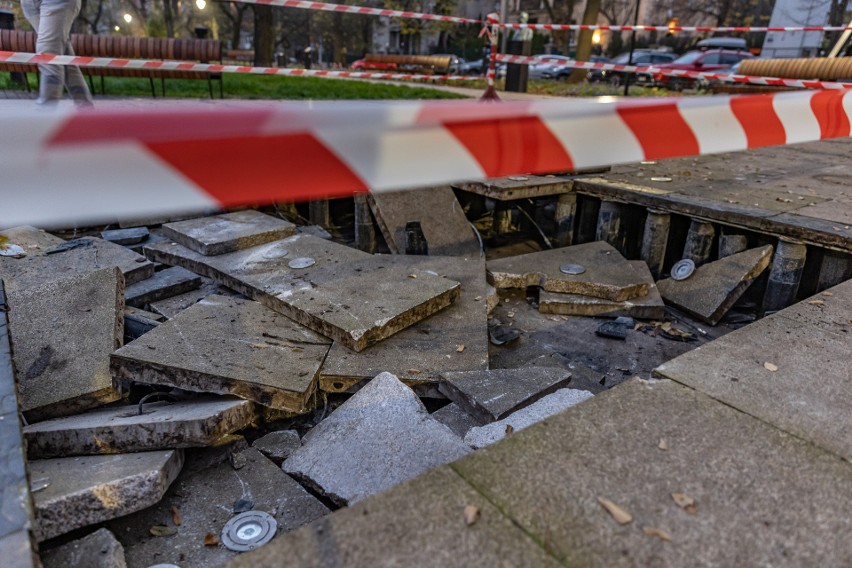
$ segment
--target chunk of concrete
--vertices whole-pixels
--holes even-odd
[[[42,255],[44,251],[66,242],[61,238],[34,227],[25,225],[16,227],[0,230],[0,236],[4,237],[8,239],[8,244],[16,245],[22,248],[27,255]],[[3,261],[0,260],[0,273],[2,273]]]
[[[306,225],[297,227],[297,232],[301,234],[309,235],[326,240],[331,240],[332,236],[326,229],[319,225]]]
[[[126,391],[132,382],[170,386],[192,391],[234,395],[271,407],[298,413],[307,412],[317,383],[319,369],[329,349],[330,341],[256,302],[221,296],[211,296],[181,312],[172,319],[115,352],[112,356],[111,367],[116,387]]]
[[[758,276],[768,267],[772,257],[773,246],[767,245],[762,247],[744,251],[698,267],[692,275],[685,280],[677,281],[671,278],[659,281],[657,286],[661,295],[666,302],[712,325],[716,325]]]
[[[36,287],[9,291],[9,327],[14,348],[14,360],[19,373],[22,408],[30,422],[77,413],[118,399],[119,395],[112,387],[109,371],[109,355],[122,344],[124,320],[124,283],[120,272],[113,267],[63,280],[54,280]]]
[[[402,254],[406,253],[406,242],[405,229],[406,223],[414,221],[419,222],[428,246],[429,254],[443,256],[465,256],[478,257],[480,253],[480,244],[451,187],[447,186],[439,186],[414,191],[376,192],[368,194],[369,203],[387,244],[393,254]]]
[[[234,513],[234,506],[237,501],[249,502],[252,508],[272,515],[278,523],[279,538],[285,533],[312,522],[328,514],[329,509],[254,448],[241,453],[246,464],[237,471],[228,462],[190,474],[183,471],[162,500],[155,506],[108,524],[124,544],[128,565],[144,567],[160,563],[168,563],[188,567],[218,568],[240,554],[220,545],[204,545],[207,533],[219,537],[224,526]],[[176,531],[173,536],[153,537],[149,531],[152,526],[163,526]],[[175,510],[180,517],[180,525],[175,524]],[[192,464],[187,462],[187,471]]]
[[[0,274],[6,282],[8,290],[34,287],[49,281],[69,278],[87,274],[101,269],[117,267],[121,271],[128,286],[153,276],[155,271],[154,264],[143,257],[125,247],[94,237],[83,237],[72,241],[62,241],[57,246],[75,246],[61,252],[46,254],[55,248],[43,248],[20,259],[0,256]]]
[[[79,528],[119,517],[155,504],[159,501],[182,467],[183,456],[180,450],[98,456],[73,457],[30,461],[30,480],[35,489],[33,496],[35,504],[37,523],[37,537],[40,541],[49,539]]]
[[[648,295],[649,287],[646,277],[640,273],[611,245],[602,241],[589,243],[489,261],[487,265],[489,283],[500,289],[539,286],[545,291],[589,296],[619,302]],[[578,265],[584,270],[579,274],[566,274],[559,269],[567,264]]]
[[[279,240],[294,235],[296,226],[288,221],[253,210],[244,210],[217,215],[164,224],[161,229],[165,236],[203,255],[211,256],[239,250]]]
[[[474,448],[481,448],[497,442],[514,433],[557,414],[594,396],[589,391],[566,388],[559,390],[516,412],[501,420],[470,429],[464,439],[465,443]]]
[[[178,295],[201,287],[201,277],[181,267],[170,267],[155,273],[151,278],[136,283],[127,287],[125,294],[126,304],[135,307],[143,307],[148,303]]]
[[[333,344],[320,373],[320,386],[323,391],[337,393],[354,391],[359,386],[384,371],[392,373],[422,396],[437,396],[436,388],[441,372],[485,370],[488,366],[488,344],[485,293],[484,260],[449,257],[409,256],[399,255],[384,258],[394,265],[438,274],[459,282],[461,286],[461,296],[448,308],[414,325],[363,351],[356,353],[337,343]]]
[[[50,420],[26,426],[24,432],[28,445],[28,454],[31,459],[100,454],[108,454],[210,445],[225,435],[246,428],[256,420],[257,414],[253,403],[240,399],[213,397],[204,397],[200,399],[177,402],[152,402],[143,405],[141,415],[139,404],[100,409],[83,414]]]
[[[342,343],[353,351],[360,351],[449,306],[461,294],[458,282],[395,264],[383,257],[375,257],[354,249],[310,236],[297,234],[287,239],[217,256],[206,257],[177,244],[163,244],[145,249],[146,254],[158,261],[173,265],[179,265],[209,277],[224,285],[260,302],[315,331]],[[289,267],[294,260],[307,258],[314,263],[301,268]]]
[[[301,447],[301,440],[297,431],[291,430],[272,431],[271,432],[253,442],[252,447],[257,449],[274,462],[279,463],[290,456],[294,451]]]
[[[633,269],[648,285],[648,295],[620,302],[576,294],[564,294],[541,291],[539,297],[539,312],[545,313],[574,316],[609,317],[619,317],[623,316],[641,319],[661,319],[665,317],[665,305],[646,263],[641,261],[628,261]]]
[[[389,373],[382,373],[371,381],[305,436],[304,445],[284,461],[282,468],[340,504],[351,504],[445,463],[452,462],[470,451],[451,430],[431,417],[413,391]]]
[[[107,241],[120,245],[131,245],[138,244],[147,239],[151,235],[147,227],[136,227],[134,228],[107,230],[101,232],[101,238]]]
[[[111,532],[105,528],[101,528],[85,537],[75,540],[41,553],[41,559],[45,568],[126,568],[124,549]]]
[[[218,285],[211,279],[205,277],[201,277],[202,281],[201,286],[190,291],[157,301],[150,302],[149,307],[155,313],[159,314],[165,318],[170,319],[183,310],[203,299],[214,294],[229,296],[230,295],[236,295],[236,293],[226,292],[227,289]]]
[[[463,438],[471,428],[482,425],[482,422],[462,408],[459,404],[452,402],[431,414],[432,418],[450,428],[458,437]]]
[[[534,367],[523,369],[500,369],[468,372],[444,373],[438,390],[478,419],[484,424],[502,419],[514,412],[568,385],[571,379],[571,372],[561,368]]]

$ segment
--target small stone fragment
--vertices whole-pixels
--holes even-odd
[[[483,425],[478,419],[466,411],[458,404],[453,402],[432,413],[430,416],[445,425],[462,439],[472,427]]]
[[[253,442],[252,446],[277,463],[279,463],[290,456],[296,450],[301,447],[301,441],[298,432],[291,430],[283,430],[271,432]]]
[[[623,324],[612,321],[607,321],[600,325],[595,332],[596,335],[603,337],[624,340],[626,340],[627,332],[627,327]]]
[[[669,447],[667,441],[663,438],[661,438],[658,445],[658,448],[663,451],[668,451]]]
[[[671,495],[676,504],[689,514],[693,515],[697,513],[697,508],[696,503],[694,499],[688,495],[684,493],[672,493]]]
[[[107,230],[101,232],[101,238],[112,243],[120,245],[131,245],[140,243],[149,237],[150,233],[147,227],[135,227],[134,228]]]
[[[763,365],[765,369],[766,369],[771,372],[777,372],[779,368],[774,364],[769,362],[765,362]]]
[[[464,510],[464,514],[465,522],[467,526],[472,526],[478,521],[481,516],[481,512],[480,508],[475,505],[467,505]]]

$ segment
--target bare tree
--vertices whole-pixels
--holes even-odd
[[[589,30],[584,30],[579,33],[577,47],[576,59],[579,61],[588,61],[591,54],[593,32]],[[582,22],[585,25],[591,25],[596,23],[599,15],[601,0],[588,0],[584,12]],[[569,81],[574,83],[582,81],[586,75],[586,71],[582,69],[575,69],[569,77]]]

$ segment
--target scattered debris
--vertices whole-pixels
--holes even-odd
[[[467,526],[472,526],[480,519],[481,515],[481,510],[478,506],[474,505],[467,505],[464,509],[464,516],[465,522]]]
[[[663,530],[658,528],[652,527],[643,527],[643,531],[647,536],[655,537],[668,542],[672,540],[670,534]]]
[[[775,364],[768,362],[764,362],[763,367],[767,370],[771,372],[777,372],[779,368]]]
[[[697,507],[696,503],[694,499],[688,495],[684,493],[672,493],[671,495],[676,504],[680,507],[685,511],[691,515],[697,514]]]
[[[631,515],[625,510],[607,498],[599,497],[596,499],[618,524],[622,525],[629,524],[633,519]]]
[[[663,451],[668,451],[669,447],[667,441],[663,438],[661,438],[658,445],[658,448]]]

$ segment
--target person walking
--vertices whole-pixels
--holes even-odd
[[[21,0],[23,12],[37,34],[36,52],[58,55],[75,55],[70,40],[71,27],[81,8],[81,0]],[[39,64],[40,80],[39,96],[36,104],[44,105],[57,103],[63,96],[64,89],[66,86],[75,104],[79,106],[92,106],[92,95],[78,66]]]

